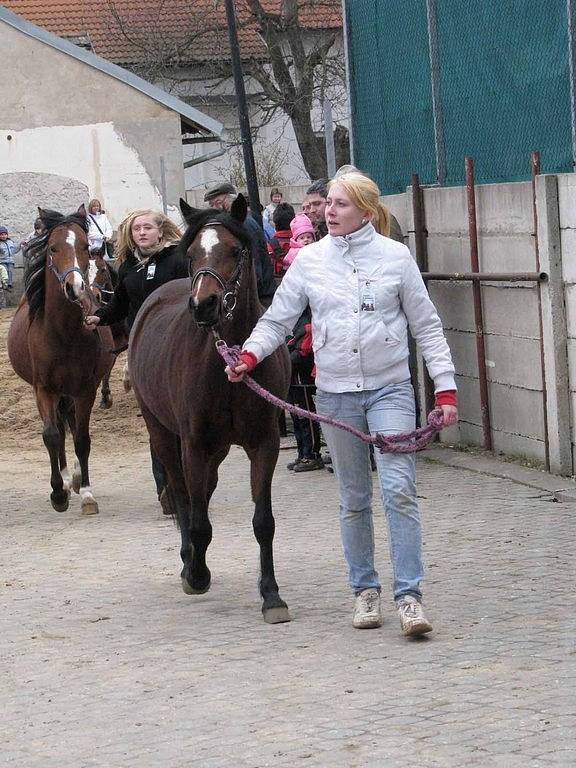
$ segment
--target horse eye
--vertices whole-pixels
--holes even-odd
[[[53,252],[53,253],[57,251],[57,249],[55,245],[51,245],[50,247],[50,251]]]

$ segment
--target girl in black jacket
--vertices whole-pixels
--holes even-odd
[[[118,282],[110,301],[85,320],[87,326],[95,329],[97,325],[110,325],[125,321],[129,333],[138,311],[146,299],[154,290],[170,280],[188,277],[187,259],[179,255],[177,247],[182,234],[177,226],[161,212],[145,209],[132,212],[120,225],[115,252],[117,256]],[[161,463],[151,449],[152,467],[159,500],[166,485],[166,477]],[[164,512],[169,511],[163,504]],[[125,381],[129,372],[125,371]]]
[[[117,257],[115,265],[118,269],[118,282],[111,300],[93,315],[86,318],[87,326],[109,325],[125,321],[129,332],[137,313],[146,298],[157,288],[170,280],[188,277],[187,261],[178,254],[177,247],[181,234],[177,226],[161,212],[146,209],[134,211],[120,225],[115,252]]]

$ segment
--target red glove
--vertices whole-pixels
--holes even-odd
[[[251,372],[257,365],[258,361],[254,353],[247,351],[242,351],[239,356],[240,358],[239,363],[243,363],[247,365],[247,372]]]
[[[444,391],[440,391],[435,394],[435,407],[439,407],[443,405],[448,405],[456,407],[458,406],[457,394],[457,390],[446,390]]]

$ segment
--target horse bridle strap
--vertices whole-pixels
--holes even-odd
[[[58,272],[53,262],[51,254],[49,254],[48,259],[47,265],[49,270],[53,272],[57,279],[60,285],[63,286],[66,277],[70,274],[76,272],[80,274],[84,282],[86,282],[86,276],[79,267],[75,266],[66,268],[62,273]]]
[[[191,288],[193,289],[198,279],[203,276],[209,276],[216,280],[224,292],[222,299],[222,304],[225,311],[225,317],[230,320],[237,303],[237,293],[239,289],[245,260],[247,255],[247,248],[242,248],[239,262],[237,267],[232,276],[226,282],[216,270],[206,267],[198,270],[191,275]],[[208,226],[219,225],[223,226],[223,222],[215,221],[210,221],[203,225],[202,229]]]

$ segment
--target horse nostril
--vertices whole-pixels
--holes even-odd
[[[70,283],[66,283],[65,288],[66,294],[68,298],[73,300],[76,298],[73,285]]]
[[[218,319],[219,301],[219,297],[213,294],[202,300],[198,301],[191,299],[192,311],[193,311],[196,322],[200,324],[214,324]]]

